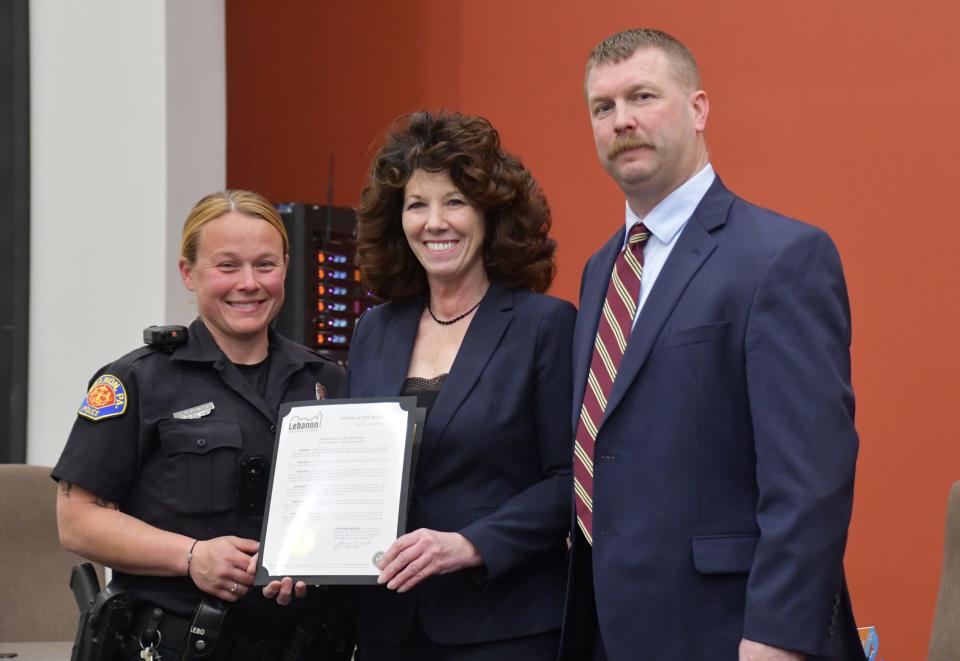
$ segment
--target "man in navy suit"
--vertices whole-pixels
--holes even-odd
[[[863,659],[846,588],[842,563],[851,509],[857,447],[849,352],[851,333],[847,294],[837,249],[824,231],[752,205],[727,190],[711,168],[704,135],[710,106],[691,52],[673,37],[657,30],[634,30],[610,36],[594,50],[587,64],[586,93],[598,158],[626,195],[625,224],[586,264],[574,341],[575,505],[571,567],[561,654],[564,660],[657,661],[792,661]],[[622,321],[618,306],[632,313]],[[619,272],[621,259],[633,266]]]

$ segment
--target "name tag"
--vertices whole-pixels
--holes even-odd
[[[173,417],[176,419],[198,419],[210,414],[210,413],[215,407],[212,401],[197,406],[173,413]]]

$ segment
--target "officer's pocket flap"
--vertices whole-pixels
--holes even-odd
[[[242,435],[239,426],[236,422],[192,420],[164,420],[159,423],[159,434],[168,455],[183,453],[202,455],[219,448],[240,448],[242,443]]]
[[[207,420],[162,420],[157,426],[163,450],[163,484],[161,500],[176,513],[196,515],[213,513],[227,510],[235,506],[237,500],[236,489],[237,462],[242,446],[242,432],[239,424],[235,422]]]
[[[734,535],[717,535],[694,537],[692,543],[694,566],[700,573],[735,573],[748,572],[752,566],[756,548],[759,540],[759,534],[738,534]]]

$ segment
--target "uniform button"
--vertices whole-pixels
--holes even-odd
[[[272,424],[271,424],[269,428],[269,429],[271,432],[275,432],[276,430],[276,426]]]
[[[196,445],[199,447],[205,447],[207,443],[206,439],[202,438],[198,439],[197,438]]]

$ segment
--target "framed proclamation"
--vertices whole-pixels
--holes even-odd
[[[394,397],[328,400],[286,403],[281,406],[263,522],[255,585],[263,585],[286,576],[312,584],[375,584],[379,571],[375,564],[395,539],[405,531],[412,475],[425,411],[416,408],[416,397]]]

